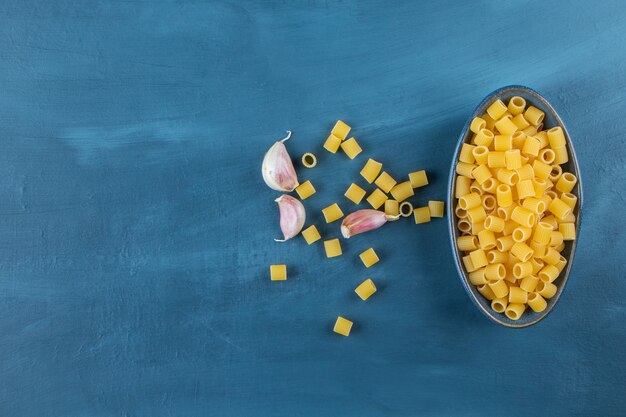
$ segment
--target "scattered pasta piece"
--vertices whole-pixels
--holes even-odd
[[[461,258],[470,282],[490,302],[492,310],[503,314],[511,320],[520,320],[528,306],[534,313],[547,309],[547,300],[555,296],[559,276],[568,263],[561,254],[567,241],[576,239],[576,211],[579,198],[572,193],[577,183],[577,177],[560,166],[569,160],[565,132],[560,125],[544,130],[544,112],[533,106],[528,106],[522,97],[512,97],[506,106],[501,100],[494,101],[483,115],[472,120],[470,130],[473,134],[470,143],[464,143],[459,151],[456,173],[455,197],[458,202],[454,211],[458,228],[462,235],[457,238],[457,248],[464,254]],[[443,202],[429,201],[430,216],[443,215]],[[425,212],[420,218],[428,222]],[[414,211],[417,221],[419,208]]]
[[[322,212],[324,216],[327,223],[330,223],[335,221],[343,217],[344,215],[338,204],[335,203],[323,209]]]
[[[382,168],[382,163],[376,161],[372,159],[368,159],[368,161],[360,172],[361,176],[370,184],[375,181],[379,174]]]
[[[344,152],[350,159],[354,159],[356,156],[362,152],[362,149],[354,137],[351,138],[341,143],[341,147]]]
[[[421,207],[413,209],[413,214],[415,219],[415,223],[417,224],[426,223],[431,221],[430,210],[428,206],[424,206],[426,207]]]
[[[316,193],[316,191],[312,184],[308,179],[307,181],[301,184],[295,188],[295,190],[301,199],[304,200]]]
[[[390,216],[397,216],[399,213],[399,205],[397,201],[392,199],[388,199],[385,201],[384,208],[385,214],[389,215]]]
[[[341,245],[339,239],[336,238],[334,239],[324,241],[324,246],[326,254],[327,257],[330,258],[340,256],[342,255],[342,250]]]
[[[366,268],[370,267],[378,262],[379,262],[379,258],[373,248],[369,248],[360,254],[359,256]]]
[[[270,268],[270,279],[273,281],[282,281],[287,279],[287,275],[286,266],[285,264],[280,264],[276,265],[271,265]]]
[[[366,192],[364,189],[357,185],[353,183],[352,183],[347,190],[344,195],[350,200],[356,204],[359,204],[365,196]]]
[[[312,168],[316,166],[317,164],[317,160],[316,156],[312,153],[308,152],[302,155],[302,162],[304,166],[308,168]]]
[[[412,188],[419,188],[423,186],[428,185],[428,180],[427,175],[425,170],[419,170],[421,171],[417,171],[410,173],[409,174],[409,180]],[[472,162],[469,163],[473,163],[473,155],[472,157]],[[470,146],[472,145],[467,145]]]
[[[353,325],[353,322],[344,318],[340,316],[337,319],[333,329],[334,332],[340,334],[344,336],[349,336],[351,329]]]
[[[410,197],[414,195],[413,187],[411,187],[411,183],[409,181],[405,181],[394,186],[390,191],[390,193],[396,201],[401,202]]]
[[[377,209],[385,203],[388,198],[386,194],[379,189],[378,188],[372,192],[366,199],[371,206],[375,209]]]
[[[380,175],[375,181],[375,185],[377,185],[383,192],[387,193],[397,184],[396,180],[391,177],[386,171],[383,171]]]
[[[331,133],[342,140],[344,140],[347,136],[351,129],[351,127],[342,121],[338,120],[332,130]]]
[[[329,135],[323,146],[326,150],[332,153],[336,153],[341,145],[342,141],[342,139],[332,134],[330,135]]]
[[[440,218],[444,217],[444,202],[442,201],[430,201],[429,200],[428,205],[430,212],[430,216],[432,217],[436,217]]]
[[[404,201],[400,206],[399,212],[402,217],[408,217],[412,215],[410,214],[413,214],[414,209],[412,204],[410,202]]]
[[[319,232],[315,225],[312,225],[302,231],[301,233],[305,240],[309,245],[321,239],[320,233]]]
[[[355,290],[357,294],[362,300],[366,300],[377,291],[376,287],[374,283],[371,279],[368,278],[359,285]]]

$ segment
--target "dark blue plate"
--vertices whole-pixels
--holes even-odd
[[[537,92],[525,86],[512,85],[501,88],[488,95],[477,107],[470,116],[461,133],[455,152],[449,176],[447,209],[450,239],[456,266],[461,282],[475,306],[487,317],[493,321],[504,326],[515,328],[527,327],[540,321],[550,313],[556,304],[565,287],[572,265],[576,247],[576,241],[565,241],[565,250],[561,253],[568,261],[565,268],[554,282],[558,289],[554,297],[547,301],[547,307],[542,313],[535,313],[528,307],[520,319],[516,321],[507,318],[504,314],[493,311],[490,306],[490,302],[482,296],[469,280],[468,274],[462,266],[462,254],[456,246],[457,238],[460,234],[456,225],[458,219],[453,211],[456,204],[454,194],[456,179],[455,170],[462,144],[470,142],[472,133],[469,129],[472,119],[485,113],[486,109],[496,100],[500,99],[506,103],[512,96],[519,96],[525,99],[528,105],[532,105],[545,112],[544,125],[544,130],[557,126],[562,126],[566,137],[569,156],[569,162],[562,165],[563,170],[575,174],[579,181],[571,192],[578,197],[578,202],[575,210],[577,235],[580,235],[581,210],[583,204],[582,181],[575,151],[569,134],[564,124],[552,106]]]

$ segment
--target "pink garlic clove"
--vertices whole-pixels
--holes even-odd
[[[274,239],[278,242],[284,242],[299,234],[303,227],[306,219],[306,213],[303,204],[297,199],[289,195],[284,194],[275,200],[278,203],[280,215],[280,224],[281,230],[284,236],[284,239]]]
[[[284,142],[289,139],[291,135],[291,131],[287,131],[287,136],[283,139],[275,143],[265,154],[262,165],[262,173],[265,183],[274,190],[288,192],[292,191],[299,185],[297,175],[291,159],[285,146]]]
[[[398,216],[390,216],[379,210],[367,209],[363,209],[350,214],[345,217],[341,225],[341,232],[344,238],[349,238],[355,235],[379,228],[389,220],[394,220],[400,217]]]

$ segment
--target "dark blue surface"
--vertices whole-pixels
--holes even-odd
[[[0,185],[0,416],[262,416],[621,415],[625,410],[626,279],[624,226],[626,49],[625,5],[616,1],[591,6],[588,2],[404,2],[390,7],[384,1],[306,2],[89,2],[4,0],[0,5],[0,167]],[[523,84],[540,90],[558,110],[575,142],[585,182],[585,225],[566,292],[549,318],[528,329],[510,330],[491,323],[472,305],[456,277],[444,219],[417,226],[408,221],[391,223],[378,232],[348,240],[342,258],[325,259],[321,245],[307,246],[301,238],[280,246],[271,240],[279,235],[275,194],[263,184],[259,170],[264,151],[289,128],[295,133],[288,147],[295,157],[312,149],[321,161],[315,170],[298,169],[302,179],[311,179],[319,191],[305,205],[325,236],[338,235],[338,225],[321,225],[319,209],[337,200],[347,212],[351,207],[342,195],[369,155],[379,159],[398,177],[416,169],[428,169],[432,185],[417,194],[415,203],[446,197],[446,175],[458,135],[472,109],[488,92],[506,84]],[[353,161],[321,151],[321,143],[338,117],[350,123],[365,152]],[[369,275],[381,289],[367,303],[357,299],[351,289]],[[355,256],[371,244],[380,251],[382,262],[366,272]],[[339,313],[356,321],[353,334],[347,339],[330,332]],[[268,264],[287,262],[291,278],[286,282],[269,282]]]

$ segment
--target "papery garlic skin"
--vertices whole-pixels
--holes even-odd
[[[291,135],[291,131],[287,131],[287,136],[283,139],[275,143],[265,154],[262,165],[262,173],[265,183],[274,190],[288,192],[292,191],[299,185],[297,175],[291,159],[285,146],[284,142],[289,139]]]
[[[306,213],[303,204],[297,199],[289,195],[284,194],[275,200],[278,203],[280,215],[280,227],[284,237],[283,239],[274,239],[278,242],[284,242],[299,234],[303,227],[306,219]]]
[[[352,236],[379,228],[388,221],[397,219],[399,216],[394,216],[388,215],[381,211],[370,209],[363,209],[350,214],[345,217],[341,225],[341,232],[344,238],[349,238]]]

